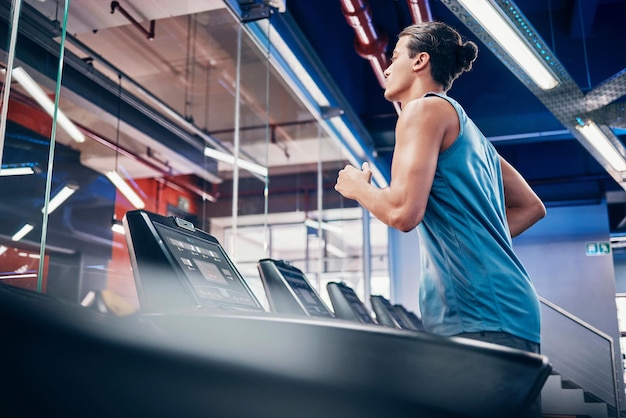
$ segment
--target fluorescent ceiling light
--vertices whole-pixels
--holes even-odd
[[[19,241],[30,232],[32,231],[34,227],[30,224],[26,224],[18,231],[11,237],[12,241]]]
[[[122,178],[116,171],[109,171],[104,174],[109,178],[109,179],[122,194],[128,199],[130,203],[138,209],[142,209],[145,207],[145,203],[143,201],[139,196]]]
[[[334,225],[330,224],[327,222],[320,222],[316,220],[308,218],[304,220],[304,224],[308,227],[315,229],[321,229],[340,234],[342,231],[342,229]]]
[[[54,114],[54,103],[35,81],[34,81],[22,67],[17,67],[12,70],[12,75],[52,118]],[[75,141],[81,143],[85,141],[85,137],[76,126],[67,117],[60,109],[57,109],[57,122]]]
[[[345,258],[349,255],[346,252],[331,244],[326,243],[326,249],[328,253],[333,255],[339,258]]]
[[[34,174],[34,171],[32,167],[11,167],[9,168],[4,168],[0,169],[0,176],[8,176],[29,175]]]
[[[206,156],[235,166],[235,158],[234,156],[217,150],[209,147],[205,147],[204,154]],[[240,159],[237,159],[237,165],[238,167],[260,175],[264,177],[268,175],[268,169],[258,164],[248,161]]]
[[[552,89],[559,84],[559,80],[555,78],[543,61],[538,57],[520,35],[513,27],[502,15],[490,1],[486,0],[458,0],[461,5],[472,15],[491,36],[526,73],[541,89],[546,90]]]
[[[615,171],[621,172],[626,171],[626,162],[624,158],[607,137],[594,122],[591,121],[583,125],[576,126],[577,129],[602,157]]]
[[[48,204],[48,214],[52,213],[55,210],[71,196],[79,187],[75,185],[66,185],[53,197],[50,200]],[[45,205],[41,210],[43,214],[45,209]]]
[[[335,226],[322,221],[322,222],[313,219],[307,218],[304,222],[305,226],[309,227],[310,228],[318,230],[320,229],[340,234],[341,233],[341,229]]]

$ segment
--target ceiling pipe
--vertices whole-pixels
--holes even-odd
[[[343,13],[347,21],[353,28],[356,34],[355,41],[355,50],[362,57],[369,60],[376,76],[381,87],[385,89],[385,80],[384,71],[388,67],[389,63],[386,53],[389,39],[386,33],[377,29],[372,20],[372,15],[367,0],[341,0],[341,5]],[[432,21],[432,14],[428,0],[407,0],[411,15],[414,23],[419,23],[427,21]],[[394,101],[394,106],[398,115],[401,110],[400,104]]]
[[[221,46],[211,39],[205,39],[199,43],[194,39],[196,49],[199,53],[201,57],[208,57],[207,70],[212,69],[215,71],[220,70],[218,81],[231,95],[235,96],[236,84],[235,74],[236,72],[236,63],[230,60],[218,67],[216,59],[212,56],[226,54]],[[262,104],[251,90],[240,84],[240,93],[242,102],[249,106],[261,120],[268,118],[267,113],[266,104]],[[177,30],[176,35],[182,37],[188,29],[174,22],[174,28]],[[289,141],[294,141],[294,137],[286,131],[280,129],[279,134]],[[224,143],[222,143],[222,148],[215,147],[219,149],[227,150],[232,153],[232,148]],[[241,149],[240,152],[254,162],[256,162],[255,158]],[[267,125],[276,125],[275,121],[269,118]],[[187,87],[194,88],[193,83]]]
[[[388,35],[383,31],[379,32],[373,23],[371,14],[367,0],[341,0],[341,5],[343,13],[347,21],[353,28],[356,35],[354,44],[356,52],[362,57],[369,60],[375,73],[380,85],[384,88],[385,82],[384,71],[389,64],[386,54],[386,50],[388,45]]]
[[[148,40],[153,40],[155,35],[155,20],[150,20],[150,28],[148,31],[122,7],[118,1],[112,1],[110,6],[111,8],[111,15],[117,10],[139,30],[144,34]]]
[[[84,126],[78,125],[85,136],[126,157],[145,165],[145,166],[162,174],[165,181],[169,182],[180,188],[191,192],[200,196],[203,200],[207,200],[211,202],[217,202],[217,194],[213,195],[203,190],[199,187],[187,181],[181,179],[172,175],[170,169],[154,163],[113,142],[94,133]]]
[[[432,15],[430,5],[428,0],[407,0],[410,11],[412,18],[413,23],[420,23],[432,21]]]

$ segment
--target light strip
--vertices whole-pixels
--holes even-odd
[[[345,258],[349,255],[346,252],[331,244],[326,243],[326,248],[327,252],[339,258]]]
[[[342,233],[342,229],[336,226],[323,221],[321,222],[318,221],[310,218],[306,218],[308,219],[305,219],[304,224],[308,227],[315,229],[317,229],[321,228],[321,229],[340,234]]]
[[[28,74],[22,67],[17,67],[12,70],[12,75],[28,92],[51,117],[54,115],[54,103],[41,88]],[[74,123],[73,124],[59,108],[57,111],[57,120],[59,125],[77,142],[81,143],[85,141],[85,137],[76,126]]]
[[[112,231],[117,233],[120,234],[125,235],[125,231],[123,226],[121,223],[115,222],[114,222],[111,227]]]
[[[481,25],[491,36],[517,63],[535,83],[539,87],[544,90],[548,90],[557,86],[559,82],[531,49],[519,34],[504,18],[501,14],[491,2],[487,0],[457,0]]]
[[[143,201],[139,196],[124,180],[116,171],[109,171],[104,173],[115,186],[129,201],[133,206],[138,209],[142,209],[145,207],[145,203]]]
[[[18,231],[11,237],[12,241],[19,241],[30,232],[32,231],[34,227],[30,224],[26,224]]]
[[[32,278],[38,277],[36,273],[28,273],[26,274],[4,275],[0,275],[0,280],[13,279]]]
[[[4,254],[8,249],[9,248],[3,245],[0,245],[0,255]]]
[[[234,156],[217,150],[209,147],[205,147],[204,154],[206,156],[235,166],[235,158]],[[264,177],[268,175],[268,169],[258,164],[245,160],[237,159],[237,165],[238,167],[249,171],[253,173],[258,174]]]
[[[32,167],[12,167],[10,168],[4,168],[0,169],[0,176],[8,176],[29,175],[34,174],[34,171]]]
[[[53,197],[50,200],[48,206],[48,214],[52,213],[55,210],[63,203],[72,195],[73,195],[78,188],[77,186],[68,186],[66,185]],[[41,210],[42,214],[45,209],[45,205]]]
[[[621,172],[626,171],[626,162],[623,156],[618,151],[612,143],[594,122],[591,121],[583,125],[576,126],[577,129],[602,157],[605,161],[609,163],[615,171]]]

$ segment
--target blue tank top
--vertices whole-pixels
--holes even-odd
[[[430,93],[426,96],[437,96],[446,100],[456,109],[460,122],[460,133],[452,145],[440,154],[423,221],[417,227],[421,245],[420,311],[425,329],[436,334],[448,336],[464,332],[493,331],[506,332],[534,342],[540,343],[540,309],[537,294],[527,272],[513,251],[506,216],[500,161],[497,152],[456,101],[444,95]]]

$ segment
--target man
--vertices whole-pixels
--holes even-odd
[[[417,227],[421,245],[420,311],[426,331],[445,336],[462,336],[538,353],[540,348],[540,309],[537,295],[528,274],[512,249],[511,238],[517,236],[546,215],[545,207],[520,174],[499,155],[457,102],[446,95],[452,84],[463,72],[470,70],[477,55],[477,45],[470,41],[464,41],[454,29],[440,22],[428,22],[407,27],[399,35],[390,66],[385,71],[385,98],[399,102],[402,110],[396,125],[396,140],[389,187],[380,189],[370,184],[371,170],[366,162],[361,170],[349,165],[339,172],[335,189],[345,197],[356,200],[382,222],[406,233]]]

